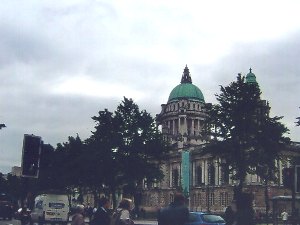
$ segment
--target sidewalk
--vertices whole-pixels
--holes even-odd
[[[134,220],[134,224],[137,225],[156,225],[159,223],[157,221],[153,220]]]

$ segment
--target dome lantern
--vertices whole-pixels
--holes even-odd
[[[174,88],[171,92],[168,99],[168,103],[170,102],[179,100],[184,99],[199,101],[203,103],[205,103],[203,95],[200,89],[192,83],[192,81],[188,67],[186,65],[181,79],[181,83]]]
[[[256,77],[254,73],[252,73],[252,67],[251,69],[250,67],[249,72],[246,76],[246,83],[249,84],[258,84],[256,80]]]
[[[192,83],[192,81],[189,70],[186,64],[186,67],[185,67],[183,75],[182,74],[181,84],[184,83]]]

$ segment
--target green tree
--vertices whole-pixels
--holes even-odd
[[[268,182],[276,178],[272,175],[276,172],[275,159],[279,159],[279,152],[289,143],[289,139],[283,136],[289,131],[279,120],[283,117],[276,117],[270,118],[269,113],[270,107],[266,101],[262,101],[260,97],[261,93],[257,83],[246,83],[243,75],[239,74],[236,81],[225,87],[221,86],[221,93],[216,95],[218,102],[209,109],[210,117],[208,122],[210,126],[211,134],[213,138],[211,142],[208,146],[205,152],[210,152],[214,156],[223,157],[233,173],[232,178],[238,181],[237,193],[241,193],[243,188],[245,179],[247,174],[258,174],[264,181],[267,187]]]
[[[95,127],[95,131],[93,131],[91,137],[86,140],[88,151],[89,158],[88,156],[87,161],[85,169],[87,175],[87,183],[91,189],[94,194],[94,198],[97,202],[98,195],[105,190],[109,189],[113,193],[115,193],[120,183],[119,179],[120,177],[120,167],[117,161],[116,157],[117,151],[117,147],[120,142],[120,133],[118,130],[118,124],[112,113],[105,109],[104,111],[100,111],[98,116],[91,117],[96,123]],[[115,194],[113,196],[113,201],[116,202]]]
[[[105,187],[115,195],[115,192],[121,189],[126,192],[123,194],[135,195],[138,185],[146,178],[149,182],[162,178],[162,173],[159,168],[157,163],[161,158],[167,149],[166,143],[164,142],[161,134],[156,127],[155,122],[151,115],[144,110],[140,112],[138,105],[134,103],[132,99],[127,99],[125,96],[122,102],[114,113],[108,111],[107,109],[99,112],[99,116],[92,117],[96,121],[95,131],[87,143],[98,155],[98,172],[102,177]]]
[[[263,181],[265,185],[265,197],[266,213],[268,217],[269,207],[270,209],[269,202],[268,188],[270,180],[271,181],[277,182],[279,178],[275,175],[279,172],[277,167],[275,161],[280,159],[280,152],[285,149],[290,143],[290,139],[284,136],[288,131],[285,125],[283,125],[280,121],[283,117],[272,117],[267,116],[260,119],[260,130],[257,131],[256,138],[256,142],[252,157],[257,160],[256,162],[255,173],[260,176]]]
[[[84,165],[85,163],[84,158],[85,148],[86,148],[84,143],[81,139],[77,133],[76,137],[69,136],[68,141],[62,144],[58,144],[55,150],[55,154],[53,164],[53,171],[56,176],[56,180],[62,181],[59,185],[60,185],[59,189],[62,189],[68,193],[70,198],[77,190],[82,197],[82,192],[85,186],[85,178],[86,174],[84,172]]]
[[[218,103],[212,106],[209,110],[210,118],[208,122],[211,128],[210,130],[213,138],[211,142],[206,149],[206,152],[210,152],[214,156],[218,156],[224,158],[227,164],[230,165],[230,170],[234,172],[232,178],[238,181],[237,191],[241,193],[247,173],[254,172],[250,169],[255,166],[255,161],[252,157],[253,148],[252,148],[255,141],[255,136],[259,123],[257,123],[258,116],[257,109],[261,106],[259,85],[250,85],[245,82],[245,78],[239,73],[236,81],[225,87],[221,86],[221,93],[216,95]]]
[[[71,197],[76,190],[81,190],[84,185],[85,174],[83,173],[84,169],[84,162],[83,156],[85,148],[85,144],[81,140],[78,134],[76,137],[68,136],[68,141],[63,143],[58,143],[56,148],[54,149],[51,145],[47,144],[43,145],[40,163],[40,169],[39,178],[30,182],[32,187],[30,188],[35,194],[39,192],[52,191],[57,191],[61,192],[68,193],[70,202],[71,204]]]
[[[0,192],[7,192],[8,187],[7,189],[7,183],[2,173],[0,171]]]
[[[10,174],[8,174],[7,177],[7,193],[11,196],[12,196],[15,203],[17,206],[17,202],[22,196],[21,197],[22,190],[21,192],[22,188],[21,177],[14,176]]]

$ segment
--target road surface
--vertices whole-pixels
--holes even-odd
[[[14,220],[6,220],[0,219],[0,225],[21,225],[20,221],[18,220],[12,219]],[[135,220],[135,225],[157,225],[157,221],[153,221],[141,220]],[[86,221],[87,225],[89,225],[88,220],[87,218]],[[48,224],[44,224],[47,225],[51,225],[49,222]],[[68,224],[69,225],[71,225],[70,221]],[[36,225],[38,224],[33,224]]]

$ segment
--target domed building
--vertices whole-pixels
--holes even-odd
[[[178,191],[182,191],[189,196],[189,209],[195,211],[210,211],[220,213],[224,213],[225,209],[233,199],[233,190],[235,186],[235,181],[230,178],[229,168],[224,167],[223,158],[214,158],[208,154],[204,156],[200,153],[202,149],[210,140],[207,134],[206,119],[208,118],[207,107],[212,104],[206,102],[203,94],[199,87],[193,84],[192,80],[188,67],[186,66],[181,77],[181,81],[170,93],[167,103],[161,105],[161,111],[156,117],[156,122],[161,128],[164,138],[171,144],[172,148],[168,154],[168,158],[159,165],[165,175],[162,181],[150,184],[145,182],[143,187],[141,207],[148,212],[155,212],[158,208],[166,206],[173,201],[174,194]],[[254,198],[254,209],[261,212],[265,211],[265,189],[259,176],[252,174],[248,174],[246,178],[246,186],[244,190],[253,194]],[[290,193],[282,186],[282,169],[289,166],[287,160],[279,160],[275,162],[278,169],[278,181],[270,185],[268,190],[270,197]],[[246,83],[258,85],[255,74],[250,71],[245,78]],[[270,108],[267,101],[261,99],[261,113],[269,113]]]
[[[204,143],[206,138],[204,132],[204,122],[207,117],[207,113],[205,111],[205,102],[203,94],[201,90],[197,86],[193,84],[188,67],[186,66],[183,73],[180,84],[175,87],[171,92],[169,96],[167,104],[162,104],[161,106],[162,108],[160,114],[157,115],[156,120],[157,124],[162,126],[162,132],[164,136],[171,144],[176,146],[179,149],[185,146],[192,146],[199,145]]]
[[[210,155],[203,156],[199,154],[202,147],[210,140],[206,133],[206,126],[205,121],[208,117],[206,108],[211,103],[206,103],[202,92],[199,87],[193,84],[192,79],[187,65],[184,69],[181,81],[170,93],[167,104],[161,104],[161,111],[156,118],[156,122],[161,128],[164,138],[172,145],[172,149],[169,153],[169,157],[160,166],[164,173],[164,179],[160,182],[144,187],[143,208],[149,210],[153,210],[159,207],[164,206],[173,201],[174,193],[179,190],[187,192],[190,197],[190,209],[197,210],[208,210],[213,209],[215,198],[215,193],[220,186],[229,182],[229,174],[224,169],[220,167],[220,160],[213,159]],[[228,203],[230,199],[230,193],[222,193],[222,210]],[[214,209],[217,211],[219,207]],[[183,190],[185,185],[186,190]]]

